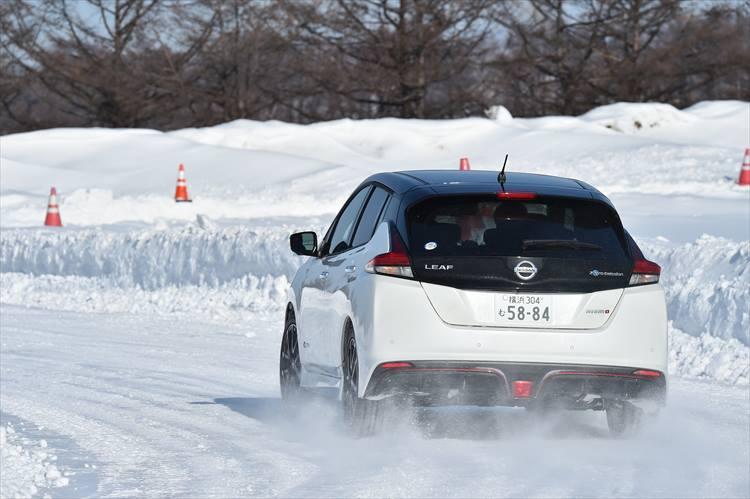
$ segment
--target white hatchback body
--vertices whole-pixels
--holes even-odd
[[[490,402],[505,405],[524,405],[542,395],[567,396],[570,400],[592,394],[604,397],[654,398],[663,403],[666,393],[667,353],[667,319],[664,292],[658,281],[658,266],[636,256],[632,258],[650,265],[644,274],[638,273],[636,262],[632,276],[624,275],[625,282],[638,284],[587,292],[547,292],[466,285],[454,286],[441,282],[442,276],[452,274],[453,265],[442,260],[434,264],[414,256],[413,237],[399,233],[398,220],[408,209],[408,186],[396,185],[374,223],[371,237],[360,237],[360,244],[341,247],[342,251],[311,255],[298,271],[289,289],[288,306],[296,321],[301,368],[300,383],[303,388],[338,388],[342,387],[343,337],[348,327],[354,330],[359,366],[357,394],[363,398],[377,399],[396,394],[426,395],[427,391],[444,389],[449,399],[456,390],[473,388],[471,375],[494,380],[501,395]],[[522,287],[538,271],[542,275],[544,260],[518,257],[511,269]],[[407,252],[408,272],[388,259],[397,250]],[[360,188],[388,187],[387,173],[368,180]],[[543,189],[545,179],[524,179],[524,188]],[[592,267],[587,278],[594,280],[605,271]],[[440,275],[436,282],[418,278],[422,275]],[[442,378],[436,386],[424,378]],[[425,254],[438,243],[428,241]],[[327,236],[335,233],[341,214]],[[413,244],[408,251],[403,247],[406,240]],[[553,387],[551,380],[567,379]],[[480,383],[480,392],[485,393],[487,385]],[[645,275],[656,271],[655,280]],[[639,385],[657,388],[644,391]],[[358,222],[352,222],[352,231],[358,228]]]

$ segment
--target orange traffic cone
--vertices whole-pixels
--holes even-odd
[[[750,185],[750,148],[745,148],[744,159],[741,167],[740,174],[738,180],[738,184],[743,186]]]
[[[460,158],[460,163],[459,170],[463,171],[467,171],[471,169],[469,163],[469,159],[464,157],[465,158]]]
[[[49,226],[61,227],[62,225],[59,209],[57,202],[57,194],[56,189],[53,185],[50,192],[47,211],[45,220],[44,225]]]
[[[178,174],[177,185],[175,195],[175,202],[192,202],[188,195],[185,176],[184,165],[180,163]]]

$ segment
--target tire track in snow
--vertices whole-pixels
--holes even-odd
[[[750,403],[746,390],[713,384],[674,382],[668,410],[642,436],[632,440],[608,439],[602,413],[572,414],[539,424],[519,410],[437,414],[429,422],[427,436],[409,420],[393,422],[384,434],[372,439],[352,440],[340,433],[335,407],[317,403],[299,408],[294,418],[282,417],[278,399],[277,360],[281,321],[262,319],[230,327],[149,316],[50,312],[3,305],[0,335],[2,359],[1,400],[5,411],[69,436],[102,463],[99,496],[179,496],[202,497],[269,496],[300,497],[341,496],[351,497],[414,496],[463,497],[532,496],[746,496],[748,489]],[[256,334],[250,339],[243,335],[249,330]]]
[[[101,461],[102,478],[98,495],[114,496],[215,495],[244,495],[251,480],[247,478],[245,469],[232,454],[243,454],[244,446],[228,445],[232,440],[241,441],[242,433],[229,426],[226,438],[215,438],[223,432],[223,414],[234,415],[214,405],[209,411],[203,406],[189,404],[221,393],[236,394],[231,387],[246,383],[247,375],[238,375],[227,383],[219,376],[202,375],[192,369],[200,363],[195,354],[209,351],[211,327],[200,328],[204,334],[195,336],[195,328],[187,331],[201,346],[186,354],[184,349],[159,348],[162,327],[175,327],[167,320],[155,321],[147,331],[120,329],[124,334],[110,335],[114,329],[105,315],[105,324],[87,324],[81,332],[78,324],[67,324],[66,316],[53,315],[41,321],[40,328],[29,328],[10,320],[3,320],[3,365],[13,365],[11,373],[22,367],[28,382],[32,379],[32,387],[19,385],[9,372],[3,374],[2,407],[12,414],[17,414],[72,437]],[[283,475],[262,462],[267,475]],[[238,343],[245,339],[240,335],[227,335]],[[218,470],[222,470],[222,480],[214,480]],[[140,324],[140,320],[126,319],[126,323]],[[8,337],[20,340],[9,345]],[[234,343],[230,351],[242,350]],[[203,397],[199,397],[199,386],[203,386]],[[270,480],[278,486],[283,479]],[[169,369],[171,363],[183,369]],[[32,376],[37,367],[41,376]],[[192,388],[183,390],[183,381]],[[40,313],[30,312],[37,319]]]

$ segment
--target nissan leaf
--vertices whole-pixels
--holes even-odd
[[[513,172],[498,178],[497,172],[428,170],[374,174],[363,182],[348,199],[321,240],[314,232],[297,232],[290,237],[291,251],[307,257],[290,285],[280,357],[281,397],[293,401],[302,391],[327,390],[337,394],[345,421],[359,435],[376,430],[383,403],[401,400],[419,406],[469,405],[605,411],[609,428],[614,435],[635,431],[645,410],[655,411],[665,403],[667,387],[667,316],[659,265],[648,260],[625,229],[611,201],[591,185],[574,179]]]

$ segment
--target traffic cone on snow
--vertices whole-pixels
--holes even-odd
[[[750,185],[750,148],[745,148],[744,159],[741,168],[738,180],[738,184],[742,186]]]
[[[460,158],[460,161],[459,170],[464,171],[466,171],[471,170],[468,158],[464,157],[465,158]]]
[[[188,195],[185,176],[184,165],[180,163],[179,167],[177,183],[175,195],[175,202],[192,202]]]
[[[45,220],[44,225],[47,226],[61,227],[62,225],[59,209],[57,202],[57,195],[56,188],[52,186],[50,192],[47,211]]]

